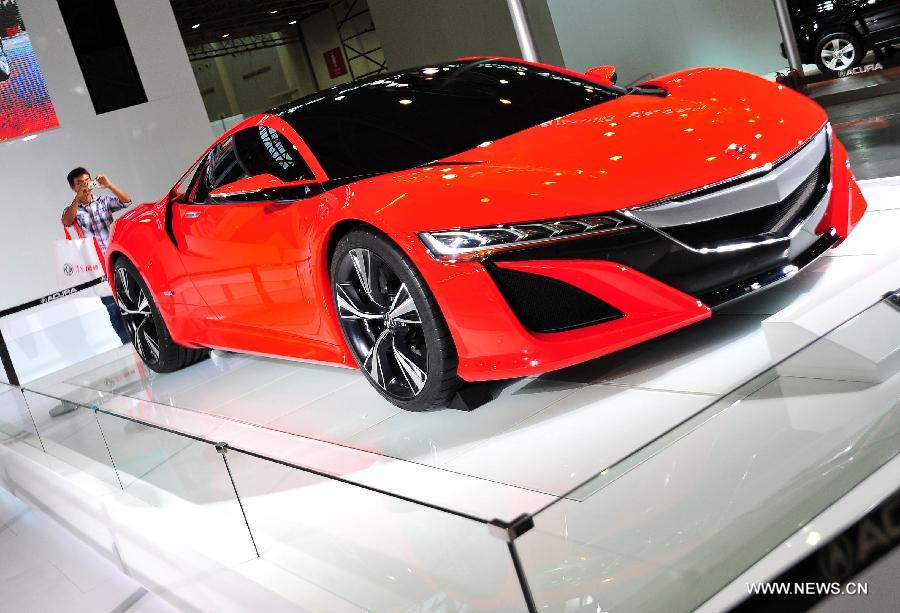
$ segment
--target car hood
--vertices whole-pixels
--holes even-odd
[[[537,126],[446,159],[433,165],[386,177],[398,191],[414,196],[392,212],[406,219],[429,219],[425,230],[555,218],[612,211],[651,202],[713,184],[781,160],[812,137],[828,120],[821,108],[795,92],[752,75],[725,69],[699,69],[667,76],[654,82],[670,91],[667,97],[631,94]],[[414,197],[420,188],[432,192],[423,198]],[[436,207],[429,203],[451,201],[451,207]]]

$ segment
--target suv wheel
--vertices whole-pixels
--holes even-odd
[[[837,76],[843,72],[859,65],[862,61],[865,54],[865,50],[858,38],[848,32],[837,32],[825,36],[817,43],[814,56],[816,63],[822,73],[829,76]]]

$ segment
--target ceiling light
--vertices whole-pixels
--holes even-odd
[[[403,105],[408,105],[412,103],[412,100],[408,99],[402,99],[398,102]]]
[[[294,20],[289,22],[289,25],[295,25],[297,22],[297,20]]]
[[[270,14],[277,14],[278,12],[278,10],[274,10],[270,11]]]
[[[198,23],[190,27],[193,29],[195,29],[199,28],[200,24]]]
[[[230,36],[230,34],[228,33],[222,35],[222,38],[226,38]]]

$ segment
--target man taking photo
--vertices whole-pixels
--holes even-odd
[[[113,183],[104,175],[98,175],[95,184],[111,193],[95,195],[90,173],[84,167],[78,167],[68,173],[67,178],[70,187],[76,195],[71,203],[65,207],[62,216],[62,224],[67,227],[77,224],[85,236],[92,236],[96,239],[104,253],[108,247],[110,226],[113,221],[112,213],[125,208],[131,204],[131,197]],[[101,299],[109,314],[110,322],[123,344],[131,342],[113,296],[101,297]]]

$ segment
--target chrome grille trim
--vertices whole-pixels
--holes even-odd
[[[796,223],[789,233],[783,236],[768,234],[761,235],[753,240],[741,240],[723,241],[712,247],[696,247],[679,240],[662,229],[658,229],[646,224],[641,224],[663,236],[687,250],[698,254],[722,253],[756,248],[760,246],[781,243],[789,244],[791,240],[797,236],[811,220],[815,220],[817,224],[812,224],[811,231],[815,228],[830,200],[832,192],[832,187],[830,182],[810,216],[803,220],[794,220]],[[633,213],[624,210],[624,216],[634,218]]]
[[[756,178],[744,181],[732,186],[724,185],[721,189],[693,198],[685,196],[627,210],[628,216],[654,228],[663,228],[707,221],[775,204],[787,198],[816,168],[830,151],[830,126],[825,126],[810,141],[773,169]]]

